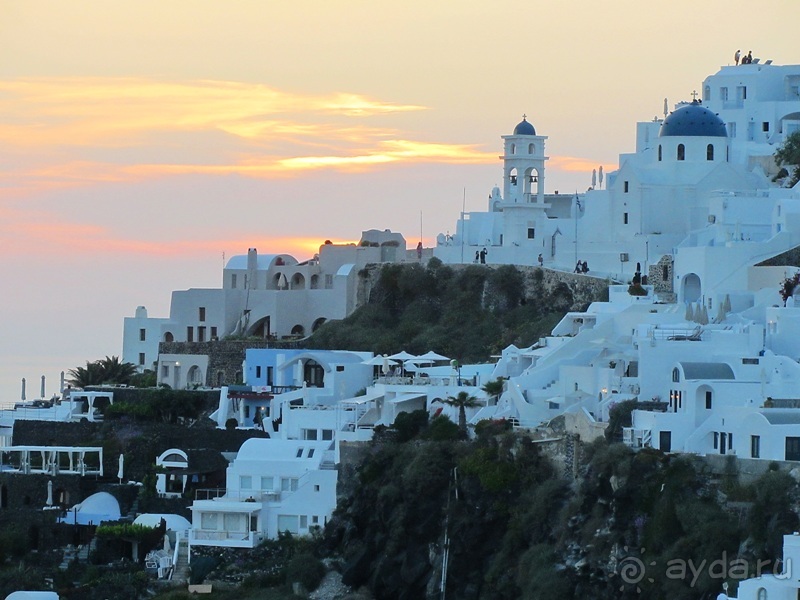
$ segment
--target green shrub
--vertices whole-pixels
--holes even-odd
[[[297,582],[301,583],[307,591],[314,591],[320,584],[325,574],[325,568],[322,562],[311,553],[299,553],[292,558],[287,566],[286,577],[287,584],[291,584]]]

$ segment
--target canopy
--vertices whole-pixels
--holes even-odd
[[[361,363],[363,364],[373,366],[383,366],[384,364],[393,365],[399,364],[398,362],[382,356],[378,355],[370,359]]]
[[[432,351],[430,351],[418,357],[418,359],[421,359],[433,361],[445,361],[450,360],[449,357],[444,356],[436,353]]]
[[[418,358],[417,356],[410,354],[405,351],[403,351],[392,355],[387,358],[391,359],[400,360],[402,361],[411,360]]]

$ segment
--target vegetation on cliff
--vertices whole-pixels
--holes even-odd
[[[574,307],[576,300],[568,284],[560,283],[549,289],[543,284],[543,271],[535,268],[529,282],[521,271],[512,265],[493,267],[472,265],[459,269],[444,265],[435,257],[424,266],[417,264],[388,264],[383,266],[367,303],[344,320],[325,323],[306,342],[306,347],[321,349],[347,349],[391,354],[401,348],[421,354],[432,349],[463,362],[485,361],[511,344],[523,347],[533,344],[538,338],[549,333],[566,311]]]

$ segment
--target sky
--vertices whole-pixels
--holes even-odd
[[[154,318],[168,316],[171,290],[221,286],[223,259],[252,248],[309,259],[323,241],[356,242],[363,230],[378,228],[402,232],[412,248],[420,240],[431,246],[437,234],[453,231],[461,208],[484,211],[488,192],[501,181],[501,135],[510,134],[524,113],[547,142],[547,192],[586,190],[593,168],[613,169],[619,153],[634,150],[634,123],[661,115],[663,104],[687,100],[706,76],[731,63],[736,48],[782,65],[800,63],[797,29],[800,5],[796,0],[643,2],[639,0],[458,0],[388,2],[377,0],[145,0],[0,1],[0,404],[20,399],[20,378],[28,379],[27,399],[39,396],[41,375],[47,376],[46,397],[57,391],[60,372],[122,351],[122,320],[142,304]]]

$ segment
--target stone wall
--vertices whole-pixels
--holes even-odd
[[[159,342],[159,354],[198,355],[205,355],[209,357],[209,362],[206,377],[205,385],[212,387],[239,383],[242,379],[242,365],[247,349],[272,347],[268,340],[258,339],[237,339],[233,340],[218,340],[203,342]]]
[[[649,266],[648,273],[648,285],[652,285],[655,293],[660,294],[670,294],[674,293],[673,282],[673,274],[674,264],[671,255],[663,255],[656,264]],[[666,268],[667,277],[664,277]]]

